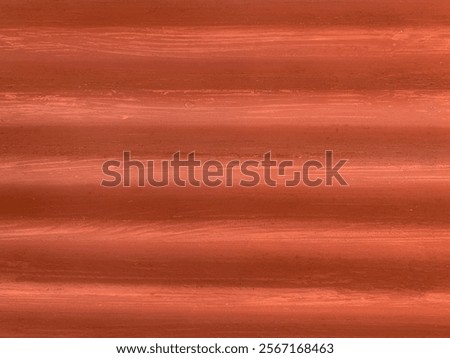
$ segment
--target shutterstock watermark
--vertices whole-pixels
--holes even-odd
[[[196,157],[195,151],[183,155],[179,151],[174,153],[170,159],[148,160],[144,161],[133,159],[131,151],[124,151],[121,160],[110,160],[103,162],[102,171],[105,177],[100,184],[105,187],[115,187],[119,186],[128,187],[136,186],[141,187],[149,186],[154,187],[162,187],[173,185],[180,187],[217,187],[221,186],[230,187],[236,186],[245,187],[254,187],[262,184],[271,187],[283,186],[288,187],[295,187],[301,185],[309,187],[328,186],[338,185],[343,186],[349,186],[340,171],[348,161],[347,159],[334,160],[332,150],[326,150],[322,159],[310,159],[300,163],[293,160],[275,160],[270,151],[263,154],[260,160],[241,160],[235,159],[225,162],[214,159],[201,160]]]

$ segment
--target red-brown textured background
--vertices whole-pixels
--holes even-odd
[[[283,0],[99,1],[0,0],[0,336],[7,337],[306,337],[423,337],[450,336],[450,156],[450,2],[446,0],[339,0],[333,1]],[[102,161],[120,157],[123,149],[145,159],[168,158],[174,151],[196,151],[201,157],[223,160],[256,158],[269,149],[279,159],[321,157],[325,149],[333,149],[336,157],[350,159],[344,173],[351,187],[276,189],[261,186],[253,189],[221,188],[107,189],[100,187]]]

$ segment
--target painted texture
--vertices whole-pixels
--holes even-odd
[[[442,0],[234,1],[10,1],[0,0],[0,337],[450,337],[450,2]],[[327,148],[349,161],[344,171],[350,187],[287,188],[125,188],[107,189],[100,187],[102,162],[129,150],[142,159],[167,158],[175,151],[196,151],[203,158],[224,160],[257,158],[270,149],[278,159],[319,158]]]

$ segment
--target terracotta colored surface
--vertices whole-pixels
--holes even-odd
[[[47,1],[0,1],[0,337],[450,337],[450,2],[445,0],[231,1]],[[350,187],[246,188],[102,188],[101,163],[107,159],[120,159],[125,149],[141,160],[167,158],[180,149],[184,154],[195,150],[201,159],[258,159],[269,149],[278,160],[322,158],[325,149],[332,149],[336,157],[350,159],[343,172]]]

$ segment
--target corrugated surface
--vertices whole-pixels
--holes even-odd
[[[450,2],[442,0],[232,1],[11,1],[0,1],[0,331],[2,337],[150,337],[372,337],[441,337],[450,335],[450,25]],[[108,158],[120,158],[124,149],[143,159],[169,158],[174,151],[196,151],[201,158],[222,160],[259,158],[269,149],[277,159],[322,158],[325,149],[332,149],[336,158],[350,159],[343,172],[350,187],[246,188],[101,188],[101,163]]]

